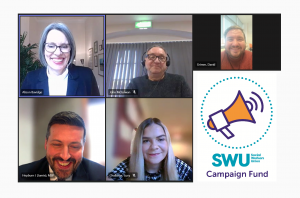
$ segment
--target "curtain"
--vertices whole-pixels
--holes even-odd
[[[192,41],[173,41],[171,42],[162,42],[140,43],[126,43],[106,44],[106,97],[119,97],[116,95],[108,95],[108,89],[125,89],[129,83],[131,79],[136,77],[141,76],[146,74],[146,69],[143,70],[143,66],[141,64],[142,59],[144,59],[143,55],[149,47],[155,44],[159,44],[163,46],[166,50],[170,57],[171,64],[168,68],[167,72],[169,73],[182,75],[192,90]]]

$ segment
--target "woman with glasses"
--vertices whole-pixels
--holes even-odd
[[[44,95],[59,96],[99,96],[99,89],[95,78],[90,68],[76,66],[72,63],[76,55],[76,47],[74,39],[70,31],[65,24],[59,23],[52,23],[46,27],[42,35],[39,46],[39,58],[44,68],[37,70],[28,73],[22,85],[21,89],[42,90]]]
[[[146,75],[135,78],[131,80],[126,89],[133,89],[137,90],[136,95],[133,95],[133,97],[179,97],[177,98],[184,97],[192,97],[192,92],[185,80],[183,76],[175,74],[171,74],[166,72],[168,67],[170,66],[170,58],[163,46],[156,44],[149,48],[145,53],[146,54],[145,58],[142,62],[143,67],[147,70]]]
[[[148,118],[141,123],[137,129],[135,136],[132,142],[132,147],[131,156],[122,162],[107,175],[107,180],[122,181],[192,181],[193,175],[191,167],[183,161],[176,157],[174,155],[168,130],[164,124],[162,124],[160,120],[156,118]]]

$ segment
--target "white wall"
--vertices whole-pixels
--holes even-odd
[[[178,41],[187,40],[191,41],[193,39],[182,36],[170,35],[163,34],[158,31],[154,34],[152,30],[149,34],[143,32],[139,35],[136,34],[132,35],[128,35],[127,36],[126,31],[134,30],[135,29],[134,25],[134,21],[132,24],[116,25],[111,25],[107,24],[106,28],[106,32],[107,36],[111,33],[120,32],[124,32],[124,35],[116,38],[110,38],[112,39],[107,38],[106,43],[116,43],[120,42],[124,43],[129,42],[146,42],[167,41]],[[153,26],[152,29],[157,30],[174,30],[174,32],[178,31],[182,31],[187,33],[192,33],[192,21],[182,21],[178,22],[153,22]],[[141,30],[144,31],[148,31],[146,30]]]
[[[85,26],[86,34],[85,39],[85,53],[85,66],[89,65],[88,64],[88,49],[93,48],[93,50],[94,52],[94,42],[97,41],[98,41],[98,48],[101,43],[104,37],[103,36],[103,17],[89,17],[86,21]],[[100,95],[103,95],[104,93],[104,89],[103,91],[104,85],[104,81],[103,76],[101,76],[98,74],[99,64],[98,62],[98,67],[94,67],[93,70],[94,75],[97,81],[97,83],[99,87]],[[98,49],[98,53],[94,54],[93,52],[93,59],[94,59],[94,56],[99,54],[103,53],[103,49],[100,53],[99,49]]]
[[[253,44],[252,35],[252,23],[245,24],[247,25],[247,42],[249,45],[249,43]]]
[[[20,30],[21,31],[20,34],[24,34],[22,33],[27,32],[27,35],[24,44],[25,45],[37,43],[38,45],[39,41],[39,38],[36,38],[38,33],[37,28],[37,23],[34,19],[33,17],[21,17]],[[35,54],[36,52],[36,57],[38,60],[38,48],[32,50]],[[34,31],[29,31],[31,30],[36,30]]]
[[[34,106],[34,100],[30,98],[21,98],[23,99],[19,99],[19,107],[21,107],[19,110],[19,165],[25,164],[34,161],[34,148],[33,144],[34,140],[34,125],[32,125],[32,120],[34,120],[34,116],[33,112]],[[20,133],[20,130],[24,131],[24,133]]]
[[[145,34],[147,35],[136,35],[124,36],[116,38],[109,39],[105,42],[108,44],[111,43],[124,43],[141,42],[154,42],[175,41],[183,41],[181,40],[187,41],[191,41],[191,39],[184,38],[182,37],[171,36],[156,34],[158,35]]]
[[[192,32],[192,21],[181,21],[179,22],[153,22],[153,29],[166,29],[183,31]],[[117,25],[113,25],[107,24],[106,27],[106,33],[118,32],[123,31],[135,29],[135,25],[134,22],[131,24]]]
[[[27,45],[29,42],[29,28],[30,30],[29,25],[29,23],[30,17],[21,17],[20,26],[20,32],[21,30],[20,34],[23,35],[24,32],[27,32],[27,36],[24,42],[24,45]]]
[[[41,34],[40,32],[39,34],[38,25],[37,21],[32,17],[28,17],[30,18],[29,21],[29,43],[32,44],[37,43],[38,45],[40,40]],[[37,59],[39,54],[38,52],[38,48],[37,48],[32,51],[36,53],[36,55]]]

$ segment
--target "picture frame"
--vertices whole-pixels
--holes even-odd
[[[103,53],[98,55],[98,60],[99,64],[98,73],[100,76],[104,76],[104,60],[103,56],[104,54]]]
[[[98,53],[98,41],[95,41],[94,44],[94,53]]]
[[[90,48],[88,51],[88,67],[93,70],[93,56],[92,58],[93,52],[93,48]]]
[[[94,67],[98,67],[98,55],[95,55],[94,58]]]
[[[104,40],[102,40],[102,44],[100,45],[99,46],[99,51],[105,50],[104,49]]]

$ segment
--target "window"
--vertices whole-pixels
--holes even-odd
[[[136,51],[126,50],[125,49],[124,53],[118,51],[117,55],[117,59],[115,65],[115,69],[114,73],[112,89],[125,89],[130,82],[131,79],[136,77],[137,58]]]
[[[237,15],[221,15],[221,46],[224,46],[225,44],[225,42],[224,33],[227,28],[231,26],[237,25],[241,27],[243,29],[244,29],[244,25],[238,17]]]

